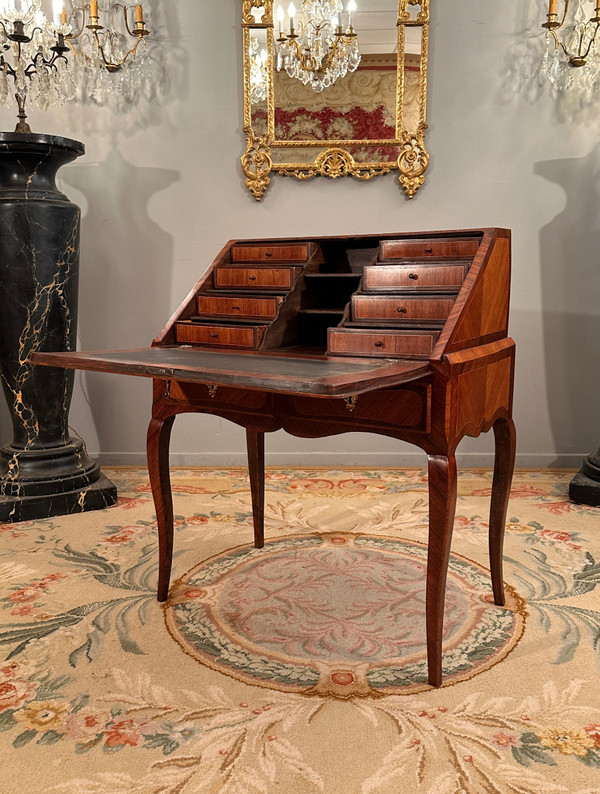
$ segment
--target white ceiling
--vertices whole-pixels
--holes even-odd
[[[359,38],[359,44],[361,52],[367,54],[397,52],[397,23],[398,5],[394,0],[356,0],[357,8],[354,17],[354,26]],[[406,27],[406,51],[412,53],[421,53],[421,27]]]

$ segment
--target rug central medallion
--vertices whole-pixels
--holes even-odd
[[[418,543],[382,537],[338,533],[291,536],[267,543],[261,551],[249,546],[229,550],[198,565],[173,586],[164,611],[169,632],[189,655],[214,669],[249,683],[278,690],[342,697],[413,693],[427,688],[425,609],[426,547]],[[449,566],[444,623],[444,685],[468,678],[500,662],[518,642],[524,627],[524,603],[508,586],[506,607],[493,605],[489,572],[467,559],[452,555]]]

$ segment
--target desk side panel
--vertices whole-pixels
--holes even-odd
[[[504,338],[508,335],[511,257],[510,231],[503,229],[487,230],[481,245],[442,333],[432,353],[431,360],[441,360],[442,356],[471,347],[488,344]]]

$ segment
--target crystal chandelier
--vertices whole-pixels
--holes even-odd
[[[15,132],[31,132],[26,120],[25,105],[28,95],[43,111],[51,105],[57,105],[74,96],[76,88],[69,70],[66,54],[70,50],[65,41],[66,28],[62,24],[48,21],[41,8],[41,0],[20,1],[18,9],[16,0],[0,0],[0,107],[10,103],[12,83],[18,108],[18,123]],[[53,8],[59,15],[62,10],[62,0],[54,0]]]
[[[600,54],[598,38],[598,31],[600,24],[600,0],[576,0],[572,3],[568,0],[563,0],[564,6],[562,18],[558,16],[558,0],[549,0],[549,9],[546,22],[542,26],[547,29],[546,44],[541,71],[542,76],[558,89],[564,91],[574,84],[576,74],[582,87],[591,89],[600,85]],[[562,39],[558,34],[562,31]]]
[[[43,110],[60,105],[80,94],[90,96],[101,102],[114,89],[108,74],[122,71],[124,76],[119,85],[119,90],[135,90],[139,83],[139,58],[136,64],[135,57],[139,45],[150,34],[145,25],[141,4],[133,9],[134,24],[129,23],[130,8],[109,0],[80,0],[51,0],[52,10],[50,20],[44,13],[41,0],[0,0],[0,107],[10,104],[13,87],[18,109],[17,132],[31,132],[26,120],[25,104],[28,99]],[[100,12],[105,14],[111,24],[116,13],[123,16],[124,33],[112,26],[101,25]],[[132,41],[132,46],[128,48],[128,39]]]
[[[342,18],[343,6],[341,0],[302,0],[301,5],[302,18],[296,31],[296,10],[292,2],[288,8],[289,32],[285,33],[283,27],[285,14],[281,6],[276,10],[279,27],[277,62],[277,71],[284,69],[290,77],[297,78],[317,92],[332,85],[340,78],[357,69],[361,59],[357,36],[353,26],[353,16],[356,9],[355,0],[349,0],[347,8],[348,22],[347,29],[343,29]]]
[[[252,104],[257,104],[264,101],[267,97],[268,81],[268,74],[266,64],[268,56],[265,49],[259,50],[259,41],[251,35],[249,48],[250,64],[250,74],[249,78],[250,86],[250,99]]]

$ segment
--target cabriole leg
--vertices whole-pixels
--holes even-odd
[[[254,544],[256,548],[263,548],[264,544],[264,489],[265,485],[264,472],[264,433],[246,429],[248,463],[252,502],[254,535]]]
[[[510,490],[514,468],[516,449],[516,435],[514,422],[510,419],[498,419],[493,426],[495,438],[495,458],[490,510],[489,533],[489,554],[494,601],[496,605],[503,606],[505,601],[502,560],[504,535]]]
[[[430,455],[428,459],[429,524],[426,602],[428,677],[430,685],[437,687],[442,684],[442,644],[445,592],[457,493],[457,474],[455,457]]]
[[[159,570],[157,600],[165,601],[168,594],[173,552],[173,507],[169,467],[169,446],[171,431],[175,417],[171,416],[165,419],[153,418],[149,425],[147,437],[147,453],[150,481],[157,519],[159,542]]]

